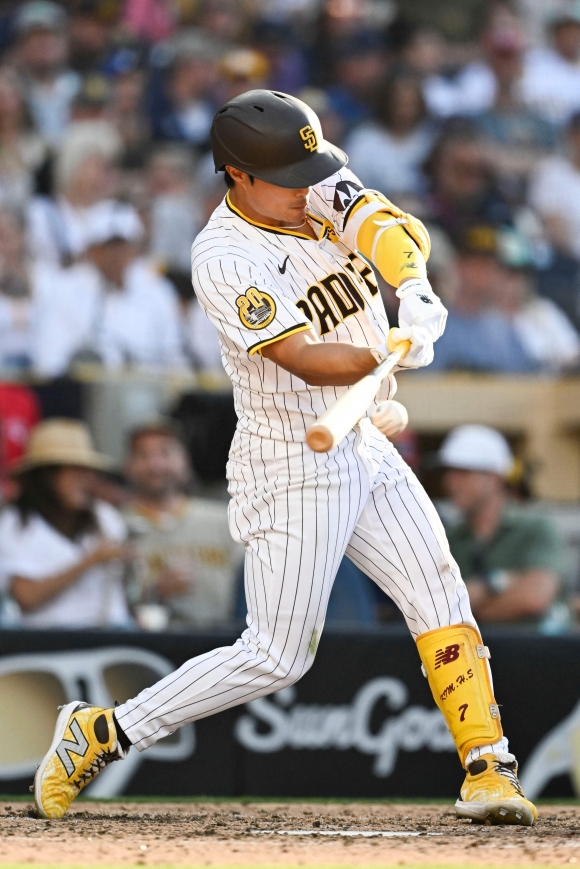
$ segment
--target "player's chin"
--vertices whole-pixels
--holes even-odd
[[[298,206],[289,208],[287,218],[288,222],[295,222],[306,219],[307,211],[307,203],[302,206]]]

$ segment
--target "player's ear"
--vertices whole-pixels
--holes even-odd
[[[250,177],[247,173],[232,166],[226,164],[225,168],[226,176],[226,184],[228,175],[232,182],[233,187],[237,182],[240,186],[244,186],[247,181]]]

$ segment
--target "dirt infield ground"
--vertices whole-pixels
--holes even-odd
[[[384,866],[519,866],[552,867],[580,863],[580,806],[545,806],[540,809],[540,818],[534,828],[480,826],[456,819],[450,805],[383,804],[255,803],[248,801],[221,803],[202,802],[188,803],[94,803],[87,801],[76,804],[62,821],[44,821],[33,816],[31,803],[0,802],[0,867],[33,864],[74,867],[95,866],[201,866],[228,867],[293,866],[359,867]],[[384,836],[361,836],[343,835],[355,832],[395,834]]]

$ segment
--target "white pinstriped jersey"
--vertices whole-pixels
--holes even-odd
[[[341,341],[375,347],[387,338],[388,322],[372,270],[343,240],[356,234],[348,219],[364,189],[346,168],[311,190],[309,214],[320,227],[319,241],[294,231],[277,229],[250,222],[225,200],[216,210],[192,249],[193,282],[199,301],[219,331],[225,367],[233,383],[239,421],[227,466],[231,536],[245,544],[245,588],[248,607],[247,628],[236,643],[201,655],[116,709],[115,715],[132,743],[141,751],[184,724],[252,700],[295,683],[312,665],[324,623],[329,597],[339,565],[345,553],[398,604],[414,637],[451,624],[474,623],[468,593],[450,552],[441,521],[422,486],[385,436],[366,418],[329,453],[315,453],[304,444],[307,425],[336,400],[344,388],[312,387],[260,355],[260,347],[312,325],[323,341]],[[507,739],[471,750],[469,763],[481,753],[508,752]]]
[[[261,356],[260,349],[283,336],[313,327],[323,341],[341,341],[373,348],[385,342],[389,325],[374,273],[368,264],[342,242],[344,228],[353,207],[362,195],[363,187],[355,175],[345,168],[311,189],[308,212],[314,225],[320,225],[319,241],[298,232],[265,226],[246,219],[225,197],[192,247],[192,279],[198,300],[219,333],[224,366],[233,384],[240,429],[265,437],[290,441],[304,441],[307,427],[349,387],[314,387]]]

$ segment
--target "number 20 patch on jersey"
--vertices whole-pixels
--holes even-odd
[[[240,320],[248,329],[259,330],[265,328],[271,323],[276,314],[276,306],[273,298],[265,292],[261,291],[254,287],[250,287],[245,293],[237,298],[236,303],[238,307]]]

